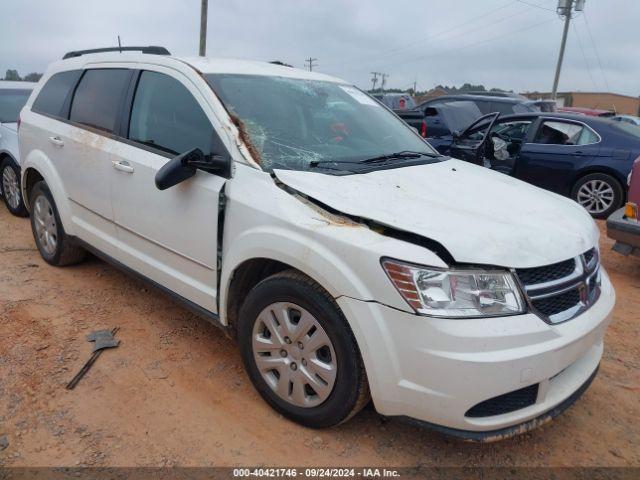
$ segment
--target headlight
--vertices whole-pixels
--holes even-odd
[[[401,295],[417,313],[431,316],[459,318],[514,315],[524,313],[525,307],[521,294],[511,273],[506,271],[460,270],[440,270],[413,265],[389,259],[383,259],[382,266],[392,282]]]

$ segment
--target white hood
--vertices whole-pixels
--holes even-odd
[[[597,245],[599,234],[597,227],[586,211],[574,202],[505,175],[458,160],[453,159],[438,163],[377,171],[369,173],[339,176],[303,171],[275,170],[275,176],[286,185],[343,213],[372,220],[397,229],[414,233],[441,243],[451,254],[457,262],[481,264],[518,268],[542,266],[571,258]]]

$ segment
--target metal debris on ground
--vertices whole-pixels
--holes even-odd
[[[120,327],[116,327],[111,330],[100,330],[92,332],[87,336],[87,340],[94,343],[92,351],[92,355],[81,369],[67,385],[66,389],[73,390],[80,380],[90,369],[104,349],[117,347],[119,344],[119,340],[115,339],[115,335]]]

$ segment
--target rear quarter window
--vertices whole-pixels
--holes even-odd
[[[491,107],[492,107],[489,101],[479,100],[472,100],[477,106],[483,115],[490,113],[492,113]]]
[[[92,69],[86,71],[82,77],[73,97],[69,120],[108,132],[114,132],[116,125],[118,112],[130,80],[131,71],[127,69]]]
[[[506,102],[502,102],[492,101],[491,104],[491,113],[498,112],[502,115],[509,115],[514,113],[514,104]]]
[[[80,69],[70,71],[60,72],[51,76],[46,82],[39,93],[32,106],[32,111],[56,117],[66,118],[68,113],[62,111],[68,97],[71,93],[82,73]]]
[[[621,131],[636,138],[640,138],[640,126],[635,125],[630,123],[622,122],[617,122],[612,125],[615,130]]]
[[[20,111],[26,102],[32,90],[22,89],[0,89],[0,122],[5,123],[12,123],[17,121]]]

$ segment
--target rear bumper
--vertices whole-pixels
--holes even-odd
[[[640,222],[630,220],[624,217],[624,207],[611,214],[607,220],[607,236],[615,240],[620,244],[627,246],[626,251],[630,254],[632,249],[636,254],[640,254],[640,250],[634,250],[636,249],[640,249]]]

